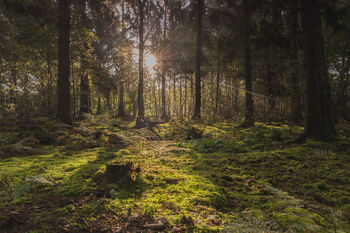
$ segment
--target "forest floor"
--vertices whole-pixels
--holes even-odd
[[[235,123],[191,122],[184,123],[174,122],[159,125],[159,137],[146,129],[134,129],[132,123],[108,118],[88,116],[89,118],[70,127],[47,118],[39,118],[26,123],[22,129],[0,133],[0,232],[102,232],[350,232],[350,128],[342,127],[340,139],[333,143],[324,143],[311,140],[299,145],[291,143],[303,129],[279,124],[270,125],[262,124],[246,129],[240,128]],[[111,181],[105,177],[106,164],[133,162],[132,180]]]

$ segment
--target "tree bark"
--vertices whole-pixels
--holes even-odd
[[[339,117],[346,119],[348,118],[347,103],[347,93],[348,85],[347,74],[349,70],[349,60],[346,59],[346,55],[344,53],[342,56],[342,62],[339,75],[339,81],[337,89],[336,111],[336,116]]]
[[[323,39],[321,23],[321,18],[319,5],[319,1],[315,0],[303,0],[301,3],[301,14],[304,42],[303,46],[304,54],[304,72],[306,84],[306,125],[305,132],[307,137],[327,141],[332,140],[337,133],[336,133],[334,121],[331,109],[331,88],[329,83],[325,60]]]
[[[85,40],[81,43],[83,44],[81,54],[81,61],[80,82],[80,105],[79,118],[82,118],[82,114],[86,113],[90,113],[90,91],[89,80],[88,71],[87,71],[89,66],[88,62],[87,53],[89,49],[89,45]],[[78,15],[79,13],[80,19],[80,25],[86,29],[88,29],[86,11],[86,0],[82,0],[84,1],[77,1]]]
[[[246,101],[245,118],[243,123],[242,126],[247,127],[253,126],[254,124],[253,113],[253,108],[254,106],[252,93],[253,89],[252,78],[251,52],[250,42],[251,38],[251,22],[249,9],[248,0],[244,0],[243,2],[244,14],[244,55],[245,77],[245,95]]]
[[[102,113],[101,98],[102,97],[98,96],[97,105],[97,110],[96,114],[98,115]]]
[[[292,68],[290,80],[291,86],[291,121],[295,124],[300,124],[303,122],[302,109],[302,95],[299,71],[299,57],[298,53],[299,47],[299,34],[298,5],[298,1],[294,0],[290,0],[290,6],[289,25],[291,34],[290,37],[290,57]]]
[[[267,46],[266,51],[267,49],[266,56],[266,75],[265,73],[266,79],[266,84],[268,99],[268,106],[267,119],[270,124],[274,119],[275,105],[274,86],[272,81],[273,77],[272,67],[271,60],[272,47],[271,46]]]
[[[203,0],[197,0],[197,21],[196,30],[197,34],[196,51],[196,65],[195,70],[196,74],[195,81],[195,102],[193,119],[200,119],[201,109],[201,72],[202,52],[202,24],[203,4]]]
[[[161,93],[162,98],[161,115],[161,119],[163,120],[167,120],[168,118],[166,111],[166,81],[165,73],[163,72],[161,79],[162,84]]]
[[[70,0],[59,0],[59,18],[58,29],[59,33],[58,42],[58,69],[57,92],[57,118],[61,121],[68,124],[72,124],[71,113],[71,106],[70,83],[70,8]]]
[[[166,110],[166,74],[164,70],[162,71],[161,80],[161,102],[161,119],[165,121],[168,119],[167,113]],[[167,30],[167,9],[166,0],[164,3],[164,21],[163,28],[164,32],[163,34],[163,38],[164,42],[166,40]]]
[[[188,97],[187,99],[188,93],[188,86],[187,88],[188,84],[188,78],[186,75],[185,80],[185,90],[184,105],[184,116],[186,119],[187,115],[187,103],[188,101],[187,102]]]
[[[217,66],[216,79],[216,92],[215,107],[215,111],[216,115],[218,113],[218,109],[220,94],[220,63],[218,58],[217,62]]]
[[[183,117],[183,100],[182,85],[182,76],[179,80],[179,96],[180,94],[179,99],[179,111],[180,119],[184,118]]]
[[[144,8],[145,0],[138,0],[139,14],[139,76],[138,97],[138,117],[144,118],[144,104],[143,93],[144,85],[143,75],[144,53]]]
[[[175,74],[173,74],[173,114],[177,116],[175,117],[178,117],[178,114],[176,102],[177,102],[176,99],[176,81]]]
[[[118,116],[122,118],[126,117],[125,116],[125,112],[124,97],[124,83],[122,80],[120,83],[119,95],[118,110]]]

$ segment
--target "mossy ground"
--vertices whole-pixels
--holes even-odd
[[[311,141],[301,145],[289,144],[301,131],[300,127],[292,129],[284,125],[270,125],[258,124],[254,127],[246,129],[238,128],[235,124],[221,123],[198,125],[194,122],[186,124],[202,128],[204,132],[203,138],[185,141],[181,139],[186,132],[180,129],[187,126],[175,122],[162,125],[160,134],[164,140],[156,139],[148,130],[122,129],[113,128],[113,124],[106,129],[116,131],[132,142],[128,147],[121,149],[107,146],[108,139],[102,138],[99,147],[87,149],[81,148],[70,150],[63,146],[43,146],[39,148],[46,153],[38,155],[25,155],[0,158],[0,223],[7,232],[86,232],[91,231],[100,232],[124,228],[127,223],[140,217],[147,222],[156,222],[160,217],[165,217],[169,223],[168,230],[188,231],[203,232],[350,232],[350,161],[348,141],[345,136],[341,136],[337,142],[330,144]],[[113,183],[102,179],[107,162],[130,161],[141,168],[141,173],[134,174],[133,181],[128,183]],[[35,176],[43,177],[48,183],[29,183],[27,179]],[[183,216],[190,217],[194,220],[194,226],[182,223]]]

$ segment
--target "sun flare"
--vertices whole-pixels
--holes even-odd
[[[145,64],[148,69],[153,69],[156,64],[157,60],[156,62],[156,57],[154,55],[150,54],[146,54],[145,59]]]

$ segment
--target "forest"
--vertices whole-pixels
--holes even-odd
[[[0,233],[43,233],[192,232],[261,233],[265,232],[350,233],[350,0],[0,0]]]

